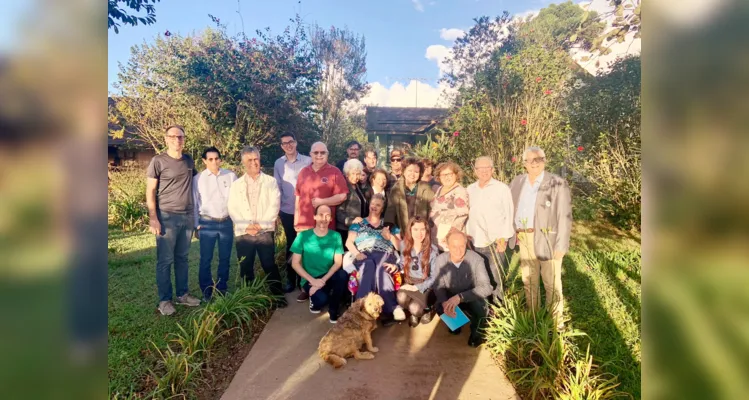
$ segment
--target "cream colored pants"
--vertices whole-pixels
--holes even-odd
[[[520,250],[520,264],[526,300],[529,307],[537,311],[539,304],[540,289],[539,284],[539,272],[544,284],[546,295],[546,299],[545,303],[547,307],[551,307],[554,318],[558,325],[562,325],[563,301],[561,274],[562,259],[558,260],[541,261],[537,259],[533,245],[534,241],[534,233],[522,232],[518,234],[518,239]]]

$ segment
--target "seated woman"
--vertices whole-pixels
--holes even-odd
[[[346,199],[336,209],[336,230],[341,236],[344,244],[347,240],[348,232],[348,228],[356,218],[361,218],[367,216],[368,206],[368,201],[365,196],[359,185],[363,169],[363,165],[358,159],[349,159],[343,166],[343,172],[346,179],[349,192]]]
[[[357,300],[372,292],[379,294],[384,299],[383,314],[383,320],[387,321],[393,318],[398,321],[405,320],[405,313],[397,304],[395,290],[395,285],[392,274],[397,271],[397,249],[400,243],[399,230],[385,225],[381,216],[385,198],[377,194],[371,199],[368,218],[357,220],[350,227],[346,247],[355,257],[354,265],[359,269],[360,282],[356,295]]]
[[[410,313],[409,322],[410,327],[416,327],[419,323],[428,324],[432,318],[432,313],[424,311],[434,303],[433,294],[431,288],[435,279],[432,266],[434,260],[438,254],[436,246],[432,245],[430,236],[427,227],[427,221],[417,216],[411,219],[402,244],[402,267],[404,278],[404,283],[397,292],[397,301],[399,306]]]

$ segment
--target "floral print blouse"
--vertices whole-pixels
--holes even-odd
[[[437,238],[440,225],[448,225],[465,233],[465,227],[469,212],[469,202],[467,190],[460,185],[456,185],[453,189],[443,193],[445,187],[440,187],[432,200],[430,209],[431,233],[432,243],[436,245],[442,251],[447,251],[447,244],[445,235],[449,230],[449,226],[443,227],[443,237]]]

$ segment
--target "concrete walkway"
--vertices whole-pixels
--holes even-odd
[[[276,311],[260,336],[222,397],[223,400],[245,399],[339,399],[353,400],[376,399],[519,399],[503,372],[493,362],[488,351],[467,346],[468,330],[464,328],[460,336],[449,335],[445,325],[436,317],[429,325],[410,328],[405,322],[386,328],[380,327],[373,332],[373,340],[379,351],[374,360],[360,360],[348,359],[348,364],[338,371],[318,358],[317,349],[319,341],[331,326],[326,312],[315,315],[308,312],[308,303],[295,303],[298,292],[287,295],[290,304],[288,308]]]

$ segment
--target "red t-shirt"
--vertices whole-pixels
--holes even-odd
[[[295,227],[300,228],[313,228],[315,225],[314,214],[314,208],[311,202],[311,198],[318,198],[322,199],[344,193],[348,193],[348,187],[344,176],[339,169],[329,164],[325,164],[321,169],[316,172],[312,169],[312,165],[305,166],[298,174],[295,195],[299,197],[299,217]],[[329,229],[335,229],[335,219],[336,207],[331,205],[331,221],[329,225]]]

